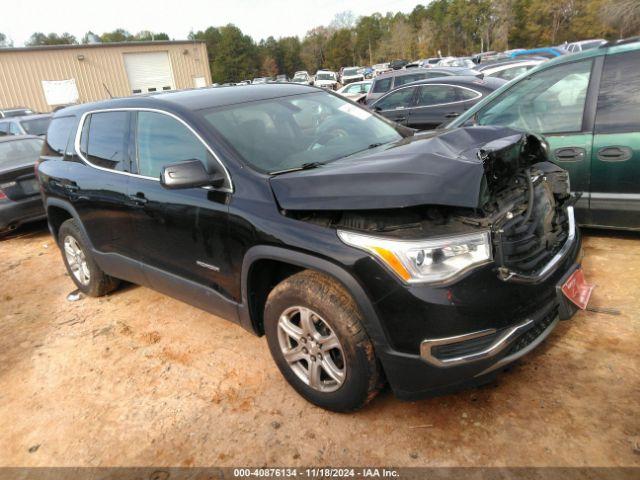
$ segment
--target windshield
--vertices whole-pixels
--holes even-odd
[[[319,73],[316,75],[316,79],[319,80],[335,80],[335,78],[333,74],[327,73]]]
[[[239,104],[204,111],[205,119],[243,158],[246,162],[258,171],[272,173],[301,167],[306,164],[325,163],[377,146],[402,139],[401,135],[390,125],[368,111],[329,93],[320,92]]]
[[[31,138],[32,139],[11,140],[13,141],[0,142],[0,167],[3,168],[18,166],[31,162],[35,163],[38,158],[42,146],[43,140]]]
[[[307,79],[306,75],[299,75],[297,76],[293,76],[295,77],[291,80],[294,82],[306,82],[307,80]]]
[[[23,120],[20,122],[27,134],[41,136],[46,134],[48,126],[51,121],[51,117],[43,117],[45,118],[40,118],[28,120]]]
[[[358,69],[354,68],[352,69],[346,69],[343,71],[343,75],[346,76],[353,76],[358,75]]]

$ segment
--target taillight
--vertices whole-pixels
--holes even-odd
[[[5,193],[0,189],[0,200],[4,200],[8,198],[7,197]]]

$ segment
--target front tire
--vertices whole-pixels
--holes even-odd
[[[264,315],[265,331],[272,356],[283,376],[300,395],[310,402],[320,407],[337,412],[346,412],[359,409],[376,396],[382,384],[382,374],[374,353],[373,344],[364,329],[361,314],[355,302],[343,286],[330,277],[307,269],[284,280],[272,290],[267,299]]]
[[[58,234],[58,243],[60,247],[64,263],[71,278],[74,282],[79,290],[89,296],[97,297],[102,296],[116,289],[119,284],[119,280],[109,276],[105,273],[100,268],[92,257],[88,247],[89,243],[81,229],[79,228],[74,219],[68,219],[60,226]]]

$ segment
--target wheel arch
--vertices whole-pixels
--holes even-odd
[[[252,304],[252,296],[249,291],[255,284],[251,283],[256,279],[256,267],[265,266],[273,266],[275,262],[281,265],[286,265],[291,275],[305,269],[315,270],[331,277],[341,284],[353,297],[363,315],[364,327],[375,346],[388,347],[387,339],[377,314],[371,302],[362,287],[352,275],[340,266],[327,260],[312,255],[275,246],[254,246],[247,251],[243,261],[241,278],[242,292],[242,301],[239,307],[239,316],[241,324],[244,328],[255,334],[260,336],[264,334],[262,322],[262,311],[255,310],[265,307],[263,303]],[[287,279],[288,275],[279,280]]]
[[[58,241],[58,234],[60,226],[68,219],[74,219],[77,225],[83,232],[87,240],[90,242],[90,238],[85,229],[75,208],[67,201],[55,198],[48,198],[45,203],[47,216],[48,227],[56,242]],[[93,245],[88,246],[93,249]]]

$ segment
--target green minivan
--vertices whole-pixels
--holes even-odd
[[[577,220],[581,225],[608,228],[640,230],[640,37],[604,44],[598,48],[575,54],[560,57],[540,65],[502,87],[447,125],[446,128],[473,125],[503,125],[539,133],[545,137],[550,147],[550,158],[569,171],[572,191],[583,193],[576,205]]]

